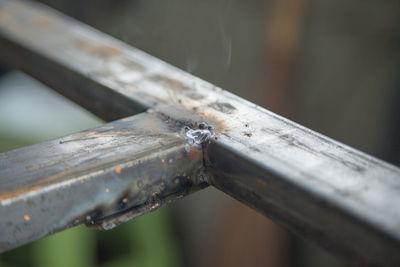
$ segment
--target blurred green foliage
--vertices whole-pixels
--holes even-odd
[[[102,232],[82,226],[76,227],[56,234],[0,255],[0,266],[4,267],[19,266],[46,267],[46,266],[69,267],[103,266],[112,267],[139,266],[182,266],[183,264],[178,244],[173,231],[170,218],[171,214],[168,208],[163,208],[122,225],[110,231]]]

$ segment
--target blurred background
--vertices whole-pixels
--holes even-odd
[[[380,1],[364,0],[351,1],[337,0],[245,0],[166,0],[162,1],[116,0],[43,0],[42,2],[193,74],[321,133],[394,164],[400,165],[400,9],[400,1]],[[107,232],[101,232],[81,226],[60,233],[0,255],[0,266],[263,266],[291,267],[304,266],[356,266],[332,255],[328,252],[301,239],[224,194],[211,187],[170,205]],[[0,79],[0,152],[39,142],[102,124],[101,120],[24,74],[2,67]]]

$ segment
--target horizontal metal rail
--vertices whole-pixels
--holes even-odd
[[[195,148],[187,149],[187,144],[176,132],[170,130],[176,128],[176,124],[172,121],[154,114],[140,114],[96,128],[27,147],[0,154],[0,252],[40,238],[60,230],[83,223],[90,226],[108,230],[123,222],[147,212],[154,210],[164,204],[206,185],[205,181],[202,151]]]
[[[180,139],[179,150],[188,140],[186,134],[190,128],[200,128],[200,121],[212,126],[215,136],[201,146],[202,166],[207,182],[286,226],[300,235],[352,259],[362,262],[396,266],[400,261],[400,169],[312,131],[227,92],[89,27],[42,5],[30,2],[0,0],[0,42],[1,60],[28,73],[102,118],[109,121],[147,110],[154,116],[175,122],[175,126],[168,129]],[[4,228],[9,221],[3,219],[12,207],[19,211],[18,215],[29,214],[30,205],[9,207],[1,199],[0,216],[0,227]],[[81,207],[80,216],[95,205],[86,198],[78,199],[65,208],[74,210],[76,206]],[[183,166],[180,162],[187,160],[195,167],[200,158],[184,154],[181,160],[176,162],[176,171]],[[18,180],[29,174],[28,170],[8,182],[16,193],[21,185]],[[65,172],[89,168],[89,162],[82,160]],[[26,154],[31,149],[46,150],[46,145],[40,144],[26,149]],[[97,199],[104,192],[96,191],[92,196]],[[98,169],[107,169],[107,164],[99,163]],[[50,229],[60,229],[71,224],[64,224]],[[159,126],[155,124],[153,130],[161,132]],[[7,180],[0,172],[0,180]],[[27,228],[25,235],[33,234]],[[20,163],[18,169],[28,165]],[[116,149],[109,154],[118,154]],[[133,126],[132,135],[137,134]],[[24,224],[34,223],[32,219]],[[120,136],[115,136],[116,143]],[[127,190],[131,185],[125,184]]]

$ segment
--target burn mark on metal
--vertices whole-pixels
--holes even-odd
[[[205,180],[204,175],[202,170],[199,170],[199,173],[192,173],[186,176],[180,175],[168,180],[166,183],[162,182],[161,186],[156,191],[154,185],[149,186],[147,189],[143,190],[145,194],[144,197],[139,197],[137,192],[125,194],[118,202],[116,210],[111,215],[104,216],[90,217],[94,219],[88,226],[103,230],[108,230],[113,228],[122,223],[141,215],[145,213],[151,212],[161,207],[164,203],[169,203],[175,199],[190,193],[191,191],[200,189],[208,185]],[[194,179],[192,179],[191,175],[195,175]],[[123,205],[120,204],[122,201]]]
[[[252,137],[253,134],[251,132],[245,131],[244,130],[243,134],[248,137]]]

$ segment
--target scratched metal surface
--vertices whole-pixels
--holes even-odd
[[[354,260],[395,266],[400,260],[400,169],[314,132],[229,93],[91,28],[46,7],[28,2],[0,0],[0,48],[2,60],[27,72],[106,120],[123,117],[149,108],[177,120],[204,121],[214,126],[216,135],[204,149],[206,169],[211,176],[210,183],[225,192],[289,227],[301,235],[317,242]]]
[[[155,114],[142,114],[110,123],[103,126],[27,147],[0,154],[0,251],[4,251],[40,238],[60,230],[83,223],[89,226],[105,229],[109,229],[125,221],[158,208],[163,204],[169,202],[204,186],[203,162],[202,151],[192,147],[188,153],[187,145],[176,131],[171,131],[175,126]]]

